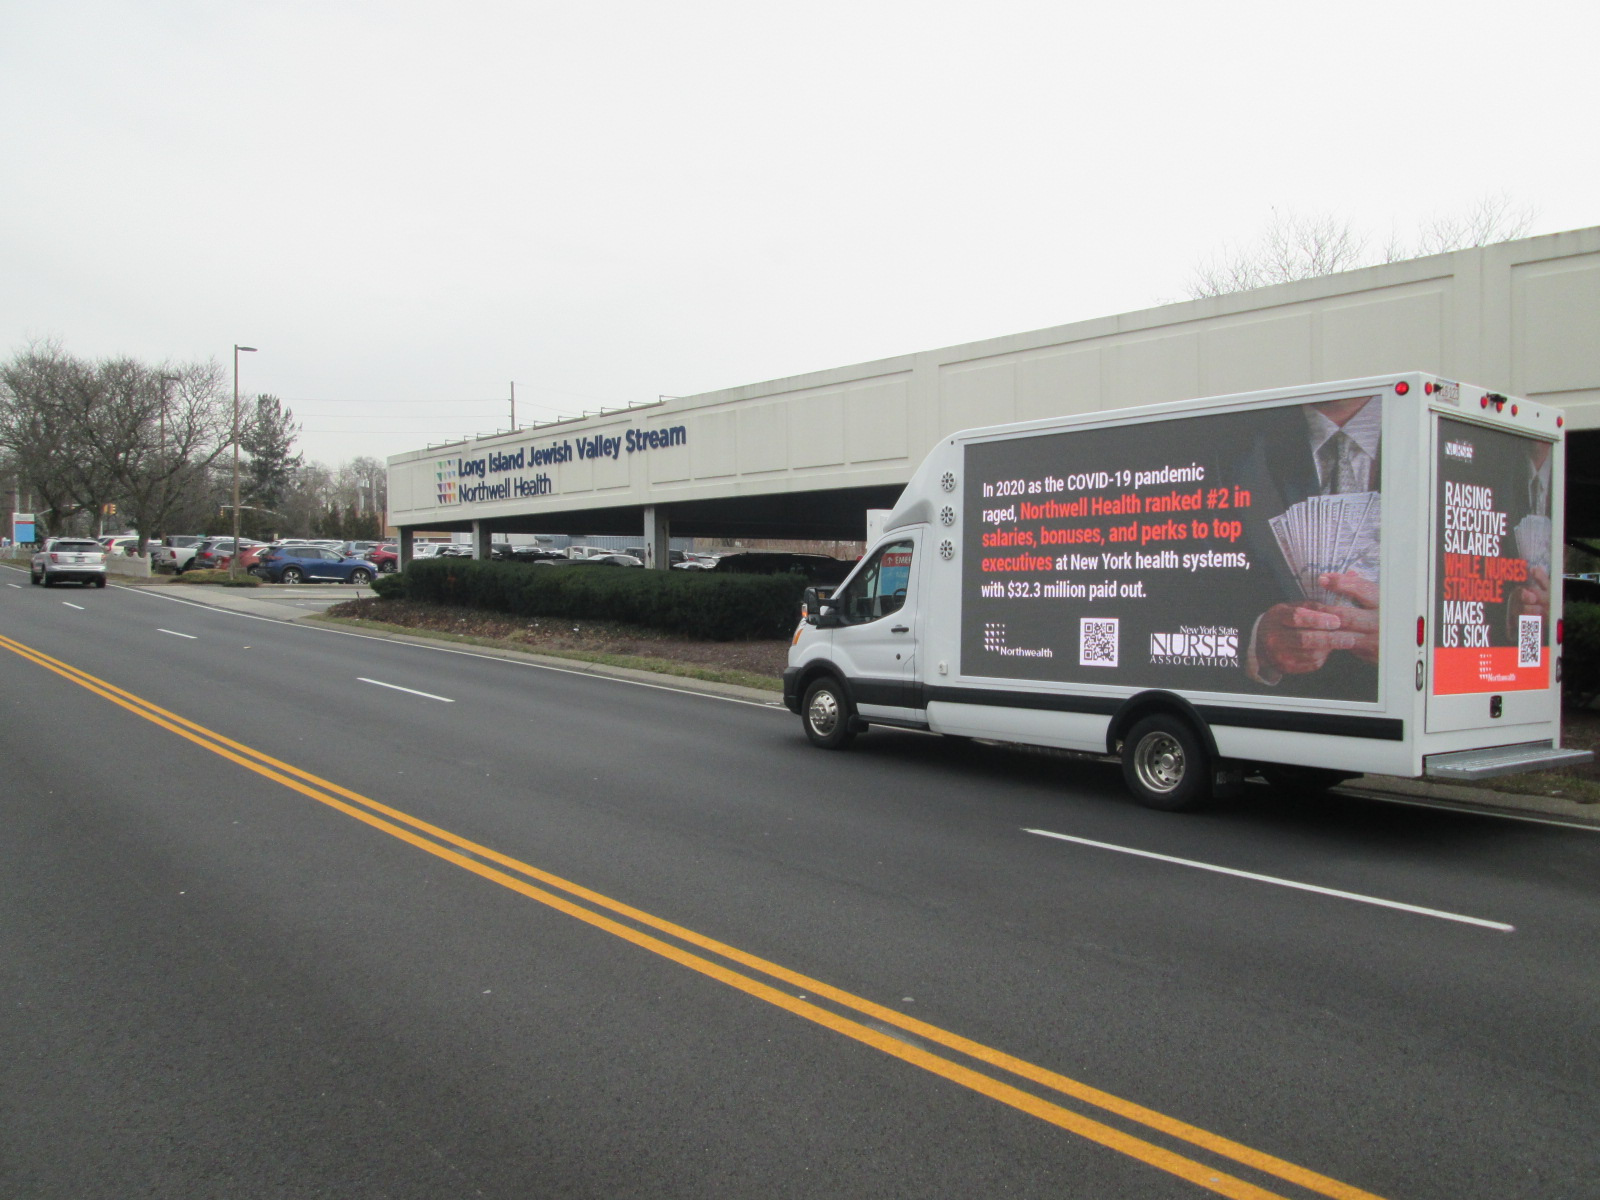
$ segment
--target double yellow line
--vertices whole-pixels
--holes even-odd
[[[485,879],[816,1024],[1028,1114],[1214,1192],[1238,1200],[1285,1200],[1282,1196],[949,1057],[913,1044],[861,1021],[858,1016],[1118,1118],[1134,1126],[1333,1200],[1380,1200],[1376,1196],[875,1003],[617,901],[330,782],[217,733],[57,659],[0,634],[0,646],[221,757]],[[820,1006],[810,998],[826,999],[844,1013]]]

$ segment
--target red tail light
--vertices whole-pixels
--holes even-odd
[[[1416,626],[1416,643],[1419,648],[1425,645],[1425,617],[1418,616]]]
[[[1564,638],[1564,618],[1558,618],[1556,622],[1555,634],[1556,636],[1556,643],[1558,646],[1562,645]]]

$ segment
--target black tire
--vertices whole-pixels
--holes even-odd
[[[30,570],[30,584],[37,586],[42,584],[42,573],[37,573]]]
[[[47,571],[41,573],[41,581],[43,586],[47,588],[54,586],[54,585]]]
[[[1259,766],[1259,772],[1275,790],[1294,796],[1321,796],[1334,787],[1354,776],[1349,773],[1335,770],[1276,764]]]
[[[379,572],[384,574],[391,573],[397,570],[396,564],[389,562],[385,562],[379,565]]]
[[[280,575],[280,582],[286,584],[297,584],[303,582],[305,577],[303,572],[297,567],[290,566],[285,568]]]
[[[102,577],[95,580],[95,586],[102,589],[107,586],[107,578]]]
[[[834,750],[846,748],[856,735],[852,726],[853,714],[842,685],[831,676],[825,676],[812,683],[807,690],[802,704],[801,715],[806,734],[811,743],[820,748]]]
[[[1194,810],[1210,799],[1210,761],[1201,741],[1188,722],[1169,714],[1157,713],[1138,720],[1122,743],[1122,770],[1125,783],[1140,804],[1153,809],[1172,812]]]
[[[351,572],[350,578],[350,582],[358,586],[362,586],[369,585],[372,581],[373,577],[371,572],[365,569],[356,569]]]

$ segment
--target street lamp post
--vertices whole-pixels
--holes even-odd
[[[234,383],[232,439],[233,443],[232,512],[232,531],[233,539],[229,567],[230,578],[237,578],[240,555],[240,409],[238,371],[238,357],[241,352],[255,352],[257,348],[235,344],[233,348],[234,354]]]
[[[161,394],[160,417],[159,464],[161,475],[160,525],[164,534],[167,521],[167,507],[170,484],[166,436],[166,419],[168,403],[168,383],[182,383],[182,377],[174,375],[161,375],[160,380]]]

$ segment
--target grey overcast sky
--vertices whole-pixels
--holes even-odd
[[[307,456],[331,464],[365,453],[379,457],[506,425],[511,380],[522,422],[727,387],[1181,300],[1196,263],[1260,233],[1274,210],[1345,218],[1379,242],[1496,193],[1535,211],[1534,234],[1600,224],[1594,63],[1600,20],[1595,0],[1484,6],[1390,0],[1324,5],[1249,3],[875,2],[428,0],[12,0],[0,10],[0,353],[52,336],[77,355],[230,362],[235,342],[260,348],[242,360],[242,388],[280,395],[303,423]]]

